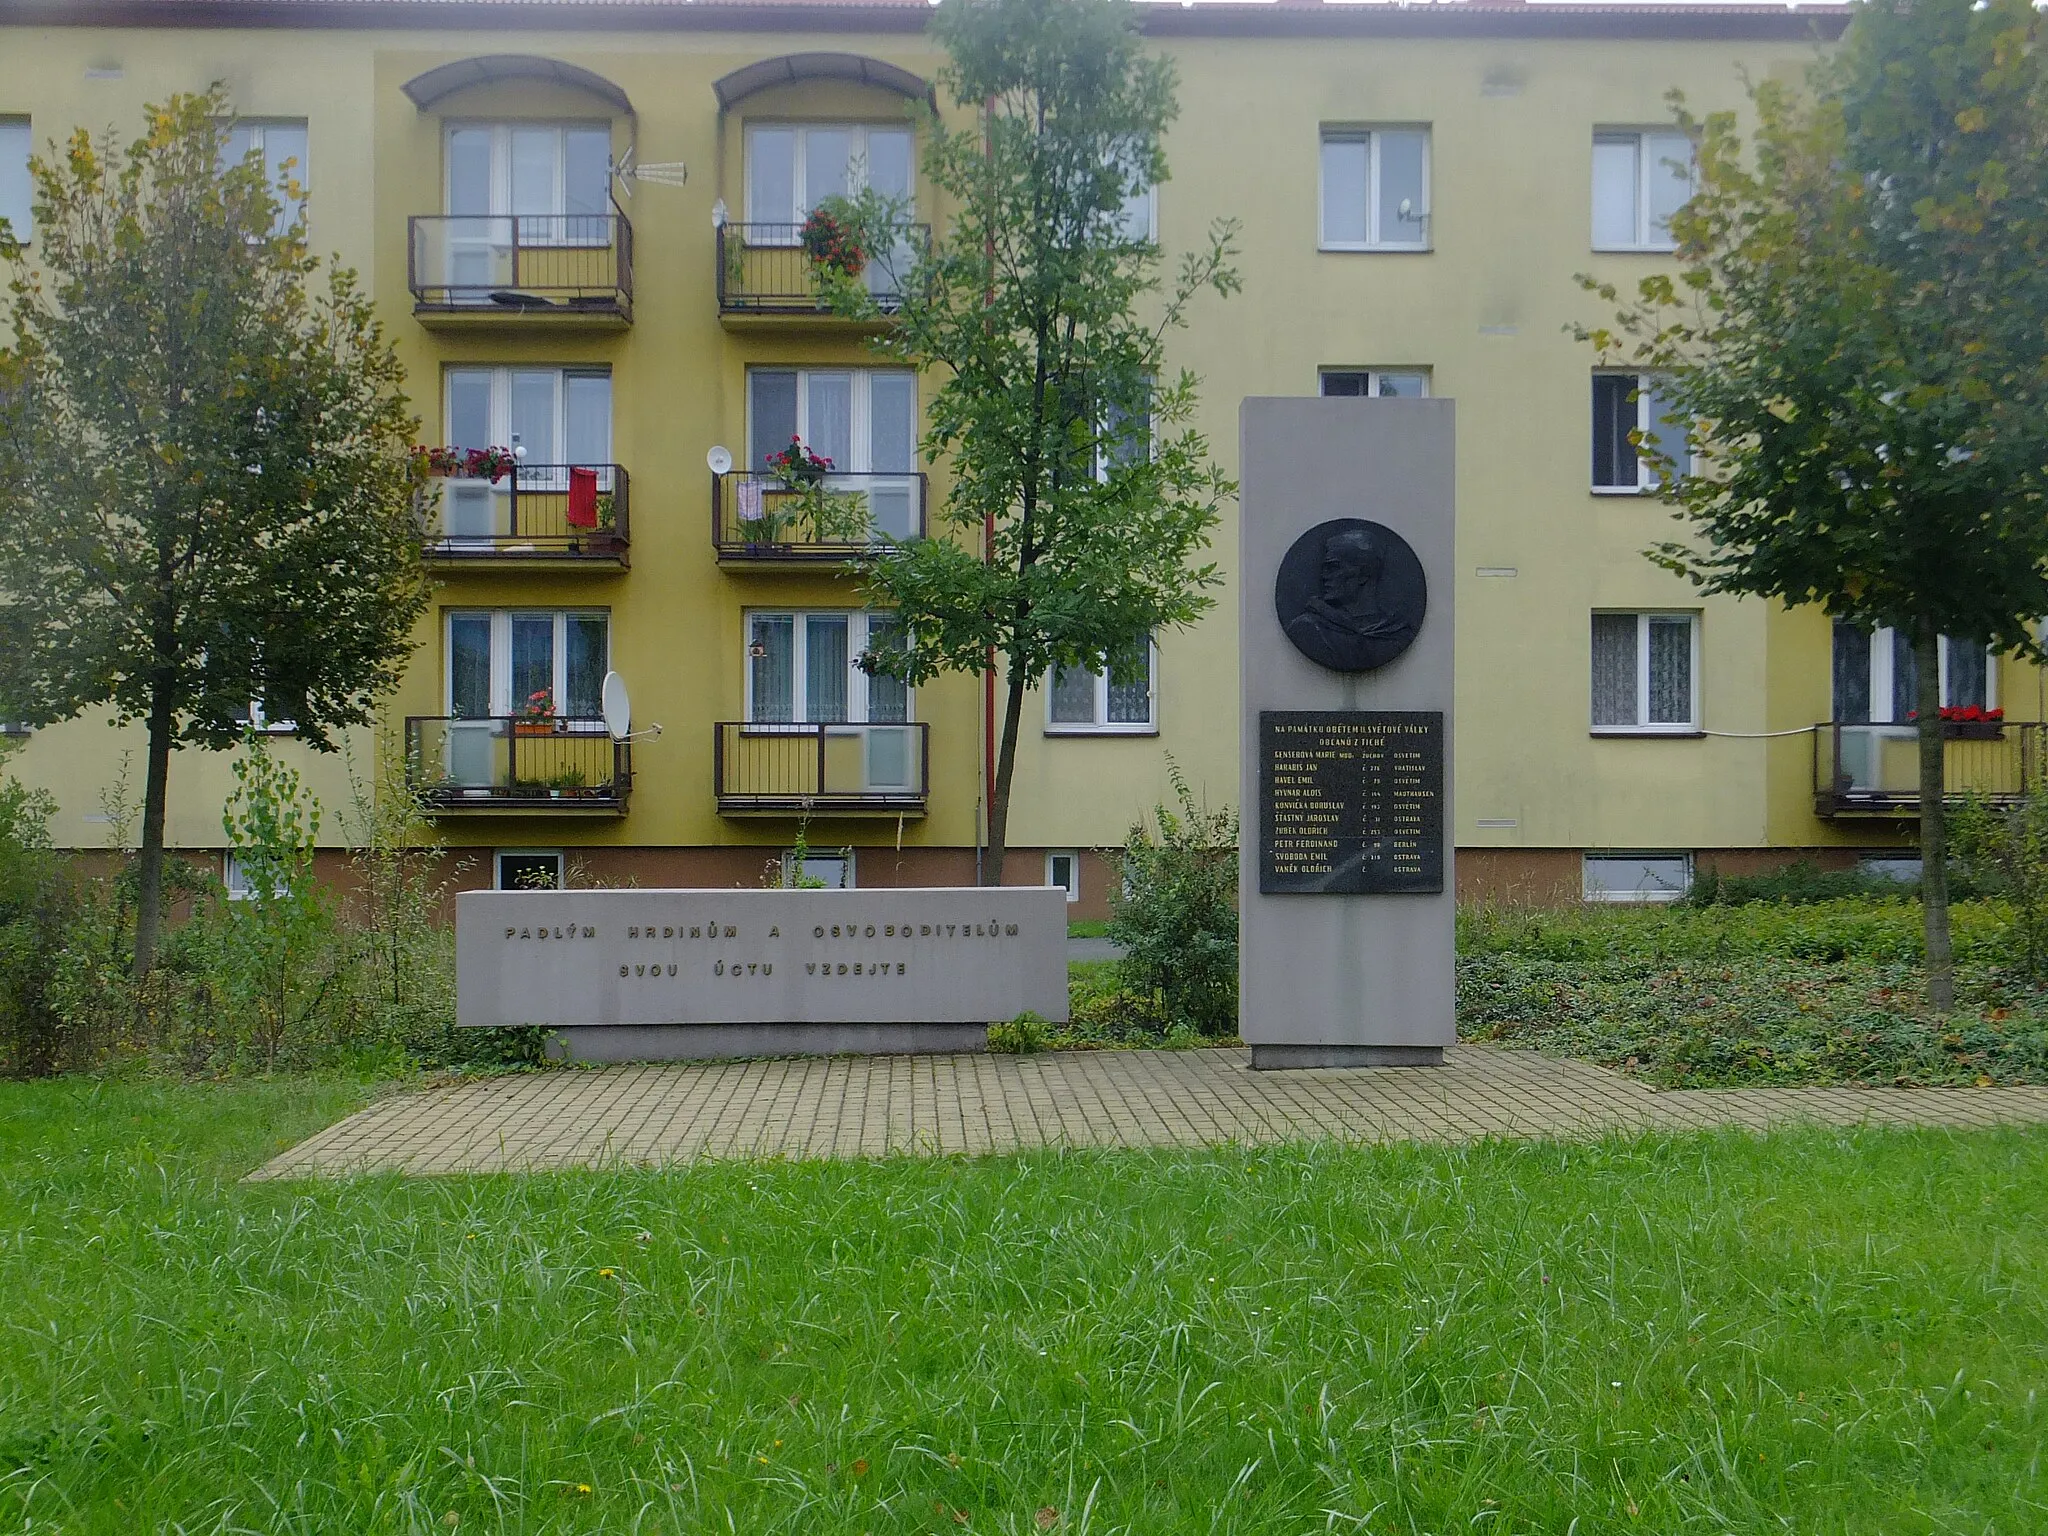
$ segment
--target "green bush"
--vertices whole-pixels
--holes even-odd
[[[2010,958],[2034,980],[2048,979],[2048,785],[2037,779],[2014,804],[1995,806],[1980,797],[1967,800],[1952,812],[1950,836],[1962,868],[1977,886],[1996,891],[2006,902]]]
[[[1108,936],[1125,950],[1119,969],[1124,988],[1142,998],[1157,998],[1168,1026],[1182,1025],[1210,1038],[1232,1035],[1236,1029],[1239,931],[1236,897],[1239,820],[1232,808],[1210,813],[1196,801],[1179,767],[1169,759],[1168,772],[1178,808],[1156,805],[1151,823],[1133,825],[1122,860],[1122,890],[1113,896]]]
[[[1746,876],[1724,875],[1710,869],[1698,872],[1683,902],[1692,907],[1739,906],[1764,903],[1807,904],[1859,899],[1885,901],[1918,900],[1918,880],[1903,881],[1863,869],[1824,870],[1811,859],[1802,859],[1770,872]],[[1966,900],[1991,890],[1974,870],[1958,865],[1950,870],[1950,893],[1952,900]]]
[[[51,978],[69,935],[73,903],[48,835],[55,802],[9,778],[0,781],[0,1075],[39,1076],[66,1066],[75,1051],[52,996]]]

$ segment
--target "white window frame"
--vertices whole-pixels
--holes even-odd
[[[916,722],[916,688],[905,688],[905,720],[876,722],[869,719],[871,677],[857,665],[858,658],[870,647],[872,621],[895,616],[887,611],[825,607],[761,607],[742,610],[742,667],[745,723],[750,732],[772,732],[782,727],[809,727],[820,722],[807,721],[809,652],[804,639],[809,617],[846,617],[848,621],[848,660],[847,721],[824,722],[829,731],[842,728],[851,733],[873,725],[905,725]],[[792,620],[793,642],[791,685],[791,721],[757,720],[751,650],[753,627],[755,619],[787,617]]]
[[[605,622],[607,659],[609,664],[613,643],[610,609],[589,607],[520,607],[492,609],[453,607],[444,610],[442,627],[443,643],[443,695],[445,712],[453,717],[453,658],[452,629],[456,619],[488,616],[491,621],[490,656],[490,718],[515,717],[520,700],[513,699],[512,668],[512,620],[546,618],[553,622],[550,691],[559,715],[565,710],[568,620],[572,618],[599,618]],[[602,720],[593,717],[568,728],[579,733],[599,733],[605,729]]]
[[[1390,123],[1367,125],[1326,125],[1320,130],[1318,146],[1318,249],[1325,251],[1359,251],[1428,252],[1433,244],[1433,133],[1431,125],[1423,123]],[[1392,132],[1419,133],[1422,139],[1422,195],[1424,206],[1415,212],[1414,222],[1419,225],[1419,238],[1412,240],[1389,240],[1381,228],[1379,193],[1383,137]],[[1365,190],[1366,239],[1361,242],[1332,240],[1328,232],[1329,194],[1324,148],[1331,143],[1367,143],[1368,167]]]
[[[32,217],[34,188],[28,169],[28,161],[33,152],[32,120],[26,115],[0,115],[0,218],[7,218],[14,238],[24,243],[31,242],[34,234]],[[9,212],[8,201],[10,181],[15,182],[14,192],[19,198],[18,218]],[[18,140],[19,160],[15,158]]]
[[[610,144],[613,123],[607,118],[547,120],[445,119],[442,132],[443,211],[453,216],[453,135],[462,130],[491,132],[491,163],[488,214],[466,216],[471,218],[570,217],[566,205],[567,155],[564,135],[572,131],[603,132]],[[556,135],[550,208],[542,212],[512,209],[512,136],[515,129],[521,132],[548,130]],[[544,243],[575,244],[608,244],[611,238],[608,228],[602,240],[575,240],[567,238]],[[522,243],[542,243],[523,235]]]
[[[566,888],[565,882],[566,874],[563,850],[556,848],[499,848],[492,851],[493,889],[497,891],[520,891],[528,888],[504,884],[504,861],[509,858],[518,859],[553,859],[556,883],[550,888],[558,891]]]
[[[552,429],[557,448],[552,462],[585,464],[600,470],[599,490],[611,490],[609,468],[612,461],[616,415],[616,394],[608,391],[602,456],[590,461],[568,459],[568,380],[573,377],[602,377],[611,382],[613,372],[607,365],[497,365],[451,364],[444,367],[442,397],[444,441],[452,442],[453,383],[458,375],[487,373],[490,377],[489,444],[462,445],[468,447],[508,446],[517,456],[523,445],[513,441],[512,420],[513,375],[517,373],[552,375]],[[521,489],[548,489],[545,478],[521,477]],[[492,489],[508,495],[511,487],[509,475]],[[556,477],[555,489],[567,489],[566,476]]]
[[[813,865],[834,864],[840,866],[841,878],[836,886],[828,883],[828,889],[857,889],[856,850],[849,846],[833,850],[810,850],[804,860],[801,872],[808,873]],[[795,849],[787,849],[781,855],[782,878],[785,886],[794,887],[798,871]]]
[[[1106,665],[1101,671],[1089,670],[1094,682],[1093,722],[1055,721],[1053,717],[1055,675],[1049,673],[1044,681],[1044,734],[1051,736],[1146,736],[1159,734],[1159,653],[1156,638],[1147,641],[1148,689],[1148,719],[1143,722],[1108,722],[1109,671]]]
[[[1045,857],[1046,886],[1064,888],[1068,904],[1075,904],[1080,898],[1081,875],[1080,856],[1078,850],[1064,849],[1047,850]],[[1058,878],[1056,862],[1060,860],[1067,860],[1069,878],[1064,881]]]
[[[1632,724],[1589,724],[1591,734],[1603,736],[1697,736],[1701,734],[1702,658],[1702,614],[1691,610],[1595,609],[1593,613],[1599,616],[1633,616],[1636,620],[1636,722]],[[1690,643],[1688,720],[1682,722],[1650,722],[1650,626],[1653,620],[1684,620],[1689,626]],[[1590,722],[1593,711],[1593,669],[1590,648],[1591,627],[1589,622],[1588,710]]]
[[[751,466],[758,458],[752,381],[755,374],[793,373],[797,376],[796,433],[807,448],[816,449],[811,428],[811,379],[820,376],[852,375],[850,424],[853,463],[833,465],[836,473],[851,475],[873,475],[873,435],[872,380],[880,374],[912,379],[912,437],[910,447],[911,469],[900,473],[907,480],[919,474],[917,428],[921,407],[914,370],[864,367],[795,367],[764,364],[747,369],[747,452],[745,464]],[[776,452],[788,445],[777,443]]]
[[[1895,631],[1889,626],[1873,628],[1870,633],[1870,725],[1894,725],[1910,727],[1913,721],[1894,719],[1895,667]],[[1984,709],[1999,708],[1999,680],[1998,653],[1987,645],[1985,669],[1986,679]],[[1939,647],[1939,684],[1941,708],[1951,707],[1949,654],[1950,642],[1945,635]],[[1831,695],[1829,712],[1832,717],[1836,712],[1836,705]],[[1832,691],[1832,665],[1829,683]]]
[[[1603,485],[1592,481],[1591,452],[1599,426],[1593,407],[1592,386],[1589,380],[1587,400],[1589,409],[1589,488],[1595,496],[1641,496],[1661,490],[1662,483],[1638,446],[1635,452],[1636,480],[1634,484]],[[1592,378],[1626,378],[1634,381],[1633,390],[1637,432],[1647,436],[1651,428],[1651,409],[1658,375],[1622,369],[1599,368],[1592,371]],[[1685,474],[1696,472],[1697,456],[1689,451],[1685,456]]]
[[[1629,253],[1670,253],[1678,247],[1668,230],[1661,234],[1650,227],[1651,175],[1660,162],[1648,153],[1648,141],[1652,136],[1685,137],[1668,126],[1660,128],[1622,127],[1596,127],[1592,139],[1592,157],[1597,157],[1600,146],[1632,142],[1635,162],[1633,223],[1634,239],[1627,243],[1604,244],[1599,240],[1598,174],[1589,170],[1591,248],[1595,251]],[[1687,140],[1690,178],[1697,184],[1697,152]]]
[[[1357,367],[1329,366],[1318,369],[1318,395],[1323,398],[1359,398],[1327,395],[1323,388],[1323,381],[1330,376],[1366,375],[1368,382],[1367,398],[1428,398],[1431,394],[1431,370],[1425,366]],[[1382,380],[1388,376],[1419,377],[1423,391],[1419,397],[1385,395]]]
[[[1601,850],[1582,853],[1582,900],[1591,903],[1628,903],[1657,904],[1679,901],[1689,892],[1694,876],[1694,858],[1690,852],[1668,852],[1632,853]],[[1594,865],[1609,863],[1651,865],[1657,863],[1677,863],[1680,867],[1680,879],[1677,886],[1616,888],[1594,881]]]
[[[276,232],[280,234],[295,224],[306,222],[310,189],[310,125],[306,118],[273,117],[236,117],[225,125],[230,133],[247,130],[250,140],[249,149],[261,155],[268,175],[269,160],[266,137],[271,129],[296,129],[304,138],[306,147],[303,153],[295,157],[291,177],[300,187],[302,196],[294,202],[285,202],[282,191],[273,183],[272,190],[279,198],[281,205]]]
[[[906,221],[915,220],[916,132],[902,125],[852,121],[764,120],[746,122],[743,138],[742,193],[744,209],[743,222],[752,225],[803,224],[818,201],[809,196],[807,138],[811,132],[849,133],[858,139],[849,156],[848,188],[856,193],[866,186],[869,162],[868,135],[872,132],[911,133],[911,190],[900,216]],[[753,208],[755,137],[760,130],[796,133],[791,180],[793,206],[787,209],[765,210]],[[748,237],[751,244],[777,244],[773,238]]]
[[[251,884],[234,849],[227,849],[222,854],[222,883],[226,898],[231,901],[241,901],[257,899],[261,893]],[[273,897],[284,892],[281,886],[272,892]]]
[[[286,736],[296,732],[296,722],[289,719],[272,720],[268,717],[261,698],[250,699],[244,718],[250,729],[259,734]]]

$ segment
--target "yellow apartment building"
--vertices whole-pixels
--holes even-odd
[[[940,102],[923,0],[0,0],[0,215],[26,220],[26,154],[79,125],[132,130],[144,102],[223,81],[237,109],[237,144],[298,165],[312,245],[362,273],[405,360],[425,443],[514,451],[507,471],[435,480],[422,535],[439,584],[391,721],[468,883],[756,884],[805,826],[818,874],[867,886],[972,882],[979,860],[989,715],[981,682],[956,676],[908,692],[849,665],[887,634],[833,545],[792,520],[766,456],[800,435],[891,534],[936,529],[947,477],[917,454],[925,380],[880,363],[861,328],[821,311],[796,231],[817,200],[863,182],[912,197],[919,226],[948,218],[920,174],[910,106]],[[1234,472],[1238,402],[1247,395],[1428,393],[1458,400],[1458,878],[1466,892],[1623,897],[1675,893],[1697,868],[1910,852],[1915,796],[1903,654],[1889,635],[1834,631],[1825,616],[1699,595],[1640,555],[1670,529],[1627,434],[1660,425],[1653,384],[1601,373],[1567,327],[1600,314],[1573,274],[1630,282],[1670,262],[1661,220],[1685,194],[1684,143],[1662,130],[1674,86],[1699,107],[1740,106],[1744,78],[1801,71],[1846,24],[1839,5],[1201,2],[1139,5],[1148,41],[1178,65],[1181,113],[1165,144],[1172,177],[1130,209],[1172,260],[1221,216],[1240,221],[1242,295],[1202,306],[1170,356],[1203,379],[1202,429]],[[1234,593],[1196,628],[1158,635],[1144,674],[1043,679],[1030,706],[1011,823],[1010,880],[1068,884],[1081,914],[1101,911],[1111,849],[1164,790],[1169,753],[1212,804],[1237,801]],[[2007,711],[1950,752],[1958,782],[2009,788],[2044,716],[2033,670],[1956,645],[1943,665],[1948,699]],[[11,767],[56,794],[65,846],[106,846],[109,792],[136,741],[101,720],[35,731]],[[218,859],[226,761],[188,750],[173,761],[172,843]],[[342,843],[349,772],[370,769],[368,732],[344,759],[306,754],[277,729],[329,809],[322,836]],[[598,723],[607,671],[628,685],[637,735],[616,745]],[[1233,508],[1215,540],[1227,570],[1237,543]],[[883,296],[901,260],[876,259],[868,279]]]

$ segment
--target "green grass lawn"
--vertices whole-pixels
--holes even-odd
[[[1016,1532],[1170,1533],[2035,1532],[2048,1528],[2040,1446],[2048,1436],[2048,1136],[2016,1133],[1728,1135],[1596,1144],[1107,1154],[276,1186],[233,1182],[269,1151],[357,1101],[350,1085],[251,1082],[229,1087],[71,1081],[0,1088],[0,1531],[58,1532]]]

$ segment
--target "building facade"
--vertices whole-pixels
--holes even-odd
[[[890,532],[940,531],[946,468],[918,457],[926,379],[880,362],[862,328],[820,310],[799,229],[818,199],[865,183],[912,199],[916,224],[943,228],[948,213],[920,174],[910,106],[939,101],[923,0],[520,0],[0,0],[0,215],[24,216],[26,151],[79,125],[133,129],[143,103],[222,81],[235,102],[238,139],[305,183],[311,245],[362,273],[406,362],[424,443],[514,450],[511,466],[432,481],[422,535],[439,584],[390,723],[469,885],[560,878],[647,884],[756,884],[803,832],[822,876],[867,885],[970,883],[977,876],[989,729],[983,684],[955,676],[906,691],[849,664],[890,632],[843,571],[844,548],[803,523],[766,459],[798,435]],[[1576,273],[1628,284],[1671,263],[1662,221],[1685,194],[1685,145],[1665,128],[1672,88],[1697,108],[1742,106],[1744,76],[1797,75],[1841,32],[1840,6],[1214,3],[1140,6],[1149,42],[1178,65],[1181,112],[1164,145],[1173,175],[1130,211],[1173,261],[1221,217],[1239,221],[1243,293],[1200,305],[1169,358],[1202,378],[1201,425],[1226,471],[1235,470],[1237,403],[1248,395],[1429,393],[1458,400],[1458,870],[1463,891],[1534,899],[1671,893],[1698,868],[1909,853],[1914,805],[1904,659],[1890,636],[1837,631],[1822,614],[1701,596],[1640,553],[1672,531],[1627,434],[1663,430],[1653,381],[1602,373],[1569,326],[1604,317]],[[1237,801],[1234,596],[1193,629],[1158,635],[1144,671],[1042,679],[1029,704],[1011,821],[1010,881],[1069,883],[1084,914],[1100,911],[1111,848],[1164,792],[1168,754],[1212,804]],[[11,767],[58,796],[60,844],[101,848],[120,819],[108,790],[140,743],[100,720],[35,731]],[[2004,788],[2042,718],[2040,677],[2023,665],[1952,646],[1943,671],[1950,701],[2004,709],[2012,724],[1956,744],[1954,773]],[[171,841],[217,857],[227,762],[188,750],[173,760]],[[367,779],[378,745],[360,732],[346,760],[305,754],[280,732],[330,811],[323,835],[345,842],[350,773]],[[608,670],[628,684],[638,736],[616,745],[598,723]],[[870,262],[866,279],[882,297],[907,254]],[[1233,509],[1216,535],[1226,571],[1237,543]]]

